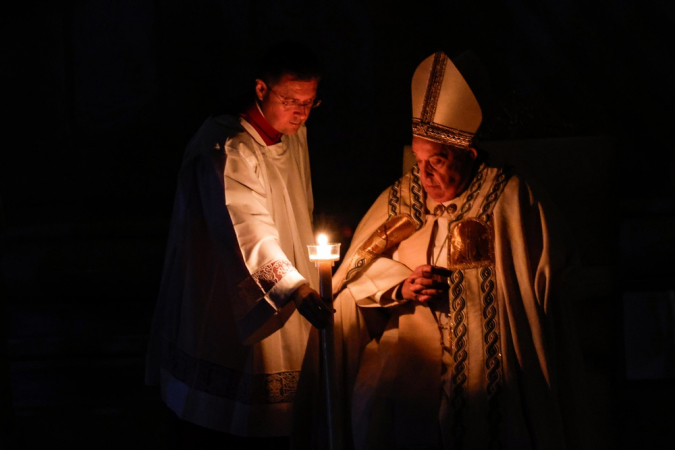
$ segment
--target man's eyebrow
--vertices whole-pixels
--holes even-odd
[[[439,157],[447,158],[447,153],[440,151],[438,151],[428,156],[427,159],[429,159],[436,156],[441,156]],[[414,158],[418,158],[418,157],[417,153],[413,152],[413,155],[416,157]]]

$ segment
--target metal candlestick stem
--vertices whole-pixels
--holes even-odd
[[[319,291],[323,301],[329,306],[331,313],[328,325],[319,332],[322,371],[326,402],[327,439],[330,450],[338,450],[342,448],[341,442],[342,436],[337,405],[335,395],[337,393],[335,363],[334,324],[332,282],[332,268],[335,261],[339,260],[339,250],[340,244],[331,244],[323,243],[318,245],[308,245],[310,261],[314,261],[319,273]]]

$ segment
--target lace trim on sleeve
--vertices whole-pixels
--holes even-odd
[[[237,287],[237,295],[244,300],[249,305],[255,303],[274,287],[285,275],[292,271],[296,270],[289,260],[275,260],[261,267],[255,272],[241,282]]]

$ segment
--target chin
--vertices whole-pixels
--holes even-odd
[[[441,199],[445,198],[445,194],[439,187],[433,186],[423,186],[428,196],[434,200],[438,202],[442,201]]]
[[[296,134],[299,130],[301,126],[302,125],[295,125],[289,124],[283,133],[288,135],[292,135]]]
[[[434,200],[439,203],[445,202],[453,199],[457,196],[453,194],[455,193],[439,192],[433,192],[427,191],[427,194]]]

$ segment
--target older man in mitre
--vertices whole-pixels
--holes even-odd
[[[453,61],[443,52],[436,52],[418,66],[412,79],[412,148],[416,162],[412,170],[383,192],[360,221],[343,262],[334,276],[336,363],[342,388],[339,422],[347,447],[359,448],[576,449],[584,447],[582,408],[583,364],[568,311],[571,298],[567,284],[577,260],[565,228],[546,195],[510,169],[490,166],[485,153],[475,149],[474,138],[482,119],[481,107],[462,73],[475,77],[481,64],[468,52]],[[311,346],[301,384],[312,377]]]

